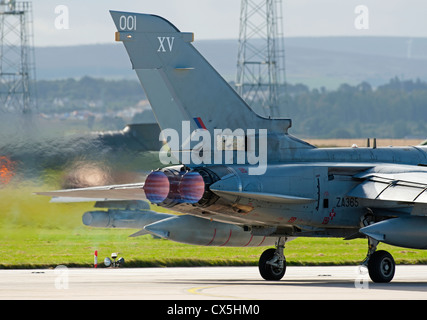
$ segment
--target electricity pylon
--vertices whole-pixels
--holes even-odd
[[[283,33],[283,28],[282,5],[281,0],[242,0],[241,4],[238,58],[236,85],[236,90],[240,95],[251,107],[256,112],[261,115],[274,118],[284,116],[283,104],[280,104],[281,97],[280,93],[285,89],[285,57]]]
[[[36,106],[35,75],[35,64],[33,40],[33,35],[32,4],[29,2],[15,2],[15,0],[0,0],[0,112],[9,112],[29,114]]]

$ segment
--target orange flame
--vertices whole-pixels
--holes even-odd
[[[5,156],[0,156],[0,185],[4,185],[8,184],[14,175],[14,167],[15,163]]]

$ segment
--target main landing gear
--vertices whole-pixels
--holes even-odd
[[[382,250],[376,251],[379,242],[371,238],[368,238],[368,251],[367,256],[361,265],[367,266],[369,274],[372,281],[378,283],[388,283],[393,279],[395,271],[395,262],[391,254],[386,251]]]
[[[376,251],[379,242],[371,238],[368,238],[368,252],[366,257],[362,264],[367,267],[371,280],[377,283],[388,283],[393,279],[395,271],[395,262],[391,254],[383,250]],[[286,271],[286,260],[284,254],[284,250],[286,238],[278,238],[276,245],[276,249],[268,249],[264,251],[259,260],[259,264],[258,265],[261,276],[266,280],[277,281],[282,279]]]
[[[268,249],[264,251],[259,260],[259,271],[262,277],[266,280],[278,281],[283,277],[286,271],[286,260],[284,254],[284,250],[286,238],[278,238],[278,241],[276,243],[276,249]]]

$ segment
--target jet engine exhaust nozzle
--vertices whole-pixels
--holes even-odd
[[[151,203],[158,204],[163,204],[167,206],[171,206],[180,203],[186,203],[193,204],[201,200],[205,191],[205,183],[202,176],[197,172],[192,171],[184,173],[173,170],[166,169],[165,171],[154,171],[148,175],[144,185],[144,191],[147,198]]]
[[[168,178],[164,172],[160,171],[154,171],[150,173],[146,179],[144,186],[144,191],[147,198],[150,202],[157,204],[163,202],[167,197],[169,193],[170,189],[170,183]]]
[[[205,183],[202,176],[197,172],[188,172],[183,176],[179,186],[179,192],[181,195],[183,202],[190,203],[197,203],[202,197],[205,191]]]

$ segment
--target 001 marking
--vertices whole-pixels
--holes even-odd
[[[134,31],[136,30],[136,16],[129,16],[121,15],[119,21],[119,26],[121,30],[125,30]]]

